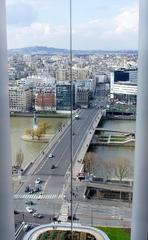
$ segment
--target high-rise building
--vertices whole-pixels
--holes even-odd
[[[115,71],[111,73],[110,86],[110,93],[111,99],[117,98],[118,99],[122,101],[122,100],[124,101],[136,103],[137,95],[137,69],[131,70],[121,70]]]
[[[91,95],[90,91],[87,89],[78,89],[76,93],[76,105],[81,108],[88,108]]]
[[[75,105],[75,88],[74,84],[71,90],[71,84],[66,83],[68,84],[63,83],[65,84],[57,84],[56,87],[56,110],[62,110],[69,111],[71,108],[71,100],[73,100],[73,108]],[[72,98],[71,96],[72,93]]]

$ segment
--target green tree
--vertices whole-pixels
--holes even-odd
[[[39,140],[42,135],[42,129],[38,127],[34,132],[34,134],[38,139]]]
[[[46,134],[48,128],[49,130],[50,126],[47,122],[41,122],[40,124],[39,122],[38,128],[42,129],[42,133],[45,134]]]
[[[33,129],[26,129],[25,132],[26,135],[31,135],[31,130]]]

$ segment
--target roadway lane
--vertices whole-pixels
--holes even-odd
[[[68,126],[68,128],[64,131],[62,136],[58,139],[56,143],[52,148],[50,152],[55,156],[52,158],[48,158],[48,155],[46,158],[38,167],[37,171],[36,169],[36,174],[39,175],[48,175],[46,176],[53,175],[64,176],[70,164],[70,160],[71,156],[70,151],[70,138],[71,140],[70,133],[70,126]],[[73,122],[73,133],[74,131],[73,140],[73,159],[75,162],[75,157],[77,152],[78,152],[81,147],[83,143],[83,141],[89,132],[91,130],[89,130],[95,118],[98,111],[97,109],[85,109],[87,110],[82,110],[79,115],[80,119],[78,120],[74,119]],[[52,165],[55,165],[56,167],[55,169],[51,169]]]

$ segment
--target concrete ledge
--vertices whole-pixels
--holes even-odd
[[[38,236],[43,233],[47,231],[54,230],[66,231],[70,231],[71,229],[71,223],[50,223],[52,224],[48,224],[37,227],[33,229],[24,236],[23,240],[37,240]],[[84,226],[80,224],[74,223],[73,226],[73,231],[80,232],[88,233],[92,235],[97,239],[95,240],[110,240],[106,234],[103,231],[92,227]]]

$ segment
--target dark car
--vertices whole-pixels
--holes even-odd
[[[28,205],[34,205],[34,202],[32,201],[26,201],[25,204]]]
[[[52,164],[51,169],[55,169],[56,167],[57,166],[53,165]]]
[[[78,220],[75,215],[74,213],[73,218],[73,220]],[[69,215],[68,218],[68,220],[71,220],[71,215]]]
[[[29,194],[33,194],[35,192],[34,189],[30,189],[29,192]]]
[[[16,210],[14,210],[14,213],[15,215],[21,213]]]
[[[29,192],[30,190],[29,186],[26,186],[25,191],[25,192]]]

